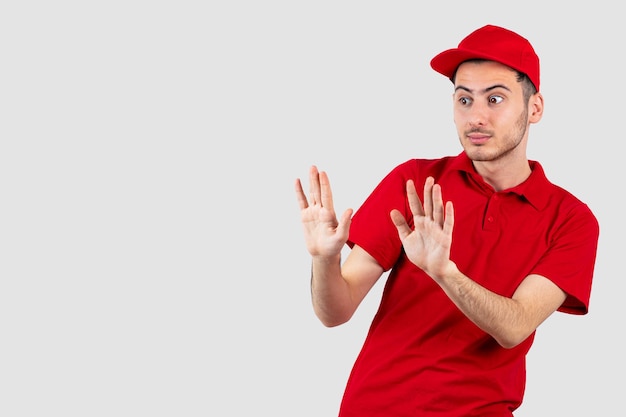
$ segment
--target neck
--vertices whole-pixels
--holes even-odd
[[[496,191],[500,191],[512,188],[524,182],[530,175],[532,171],[528,160],[525,158],[517,162],[497,160],[498,161],[474,161],[473,164],[477,172],[481,175],[485,182],[492,186]]]

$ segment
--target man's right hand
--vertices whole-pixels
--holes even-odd
[[[343,247],[347,241],[353,210],[348,208],[338,221],[334,208],[331,188],[327,173],[318,171],[317,166],[311,166],[309,174],[310,189],[308,200],[305,194],[299,177],[295,183],[295,189],[298,202],[301,212],[301,217],[304,233],[306,247],[312,257],[334,257],[340,254]]]

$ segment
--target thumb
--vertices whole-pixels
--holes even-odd
[[[390,212],[390,217],[394,224],[397,228],[400,239],[403,240],[412,232],[406,220],[400,211],[395,209]]]
[[[350,208],[345,211],[344,212],[339,220],[337,228],[337,232],[341,235],[345,235],[347,236],[351,222],[351,218],[353,213],[353,209],[350,209]]]

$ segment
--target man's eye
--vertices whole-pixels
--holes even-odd
[[[465,97],[460,97],[459,99],[459,103],[466,105],[471,103],[471,100],[469,98]]]
[[[489,103],[492,104],[496,104],[500,103],[503,99],[502,97],[498,96],[490,96],[489,99]]]

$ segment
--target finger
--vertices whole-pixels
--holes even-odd
[[[295,182],[295,188],[296,196],[298,203],[300,209],[302,210],[307,208],[308,206],[308,202],[305,194],[304,193],[300,179],[298,178]]]
[[[309,174],[309,196],[310,204],[315,205],[321,201],[320,190],[319,173],[317,168],[314,164],[310,169]]]
[[[334,210],[333,198],[330,183],[326,172],[322,171],[319,175],[319,180],[321,196],[319,201],[320,201],[322,206],[332,211]]]
[[[442,196],[441,187],[439,184],[434,184],[432,188],[432,195],[433,213],[432,218],[438,225],[443,226],[444,218],[444,208]]]
[[[424,216],[432,219],[433,213],[433,205],[432,190],[434,183],[434,178],[428,176],[424,184],[424,192],[423,196],[424,200],[423,208]]]
[[[391,220],[392,220],[398,231],[399,236],[402,242],[408,236],[409,236],[412,231],[401,212],[394,208],[390,213]]]
[[[418,195],[413,181],[408,179],[406,186],[407,197],[411,211],[414,216],[423,216],[424,214],[423,207]]]
[[[353,209],[347,209],[342,215],[339,221],[337,228],[337,233],[343,238],[347,239],[351,222],[351,218],[353,213]]]
[[[453,203],[450,201],[448,201],[445,206],[445,221],[443,226],[443,230],[445,234],[451,237],[452,235],[453,228],[454,224],[454,212]]]

